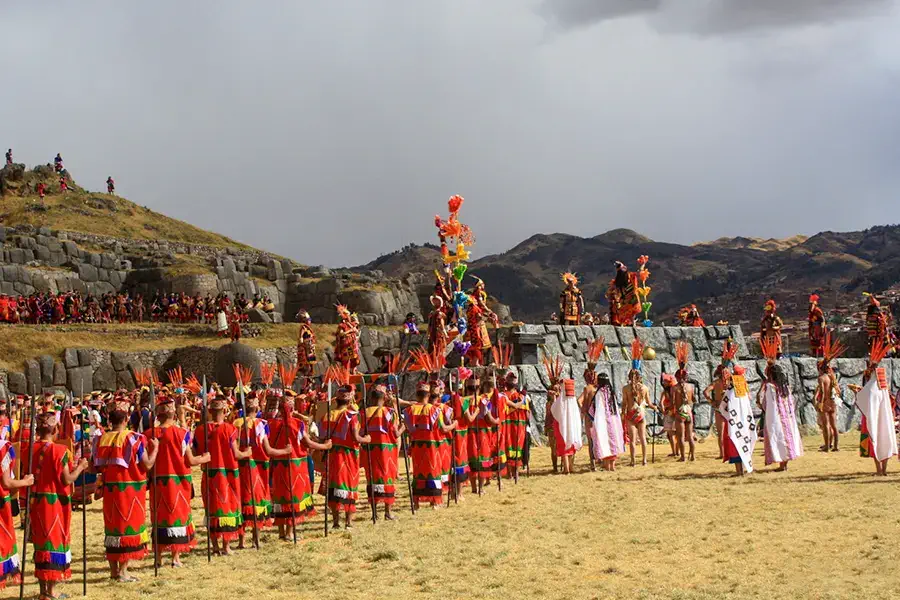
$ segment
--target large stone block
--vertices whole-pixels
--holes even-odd
[[[91,366],[91,353],[89,349],[81,348],[77,350],[78,358],[80,366]]]
[[[84,263],[79,263],[77,268],[78,275],[81,280],[87,283],[90,283],[98,281],[98,271],[96,267],[90,264]]]
[[[616,328],[610,325],[594,325],[593,327],[596,338],[603,338],[607,347],[612,347],[619,346],[619,339],[616,333]]]
[[[617,334],[620,346],[626,347],[630,347],[632,342],[635,337],[635,328],[631,327],[614,327]]]
[[[79,360],[78,351],[74,348],[66,348],[63,352],[63,361],[66,368],[71,368],[79,366]]]
[[[645,347],[652,347],[658,353],[665,353],[669,352],[669,348],[665,330],[661,327],[636,327],[634,330],[637,337]]]
[[[232,365],[236,363],[250,368],[253,372],[254,381],[259,380],[259,367],[260,361],[258,353],[251,347],[238,342],[224,345],[219,348],[216,354],[215,365],[215,369],[216,381],[223,386],[234,386],[236,382]]]
[[[29,359],[25,361],[25,374],[27,382],[28,393],[32,394],[37,393],[42,389],[41,367],[39,362],[34,359]]]
[[[67,379],[66,368],[64,364],[55,360],[53,370],[53,386],[62,386],[66,385]]]
[[[114,391],[116,387],[117,376],[115,371],[110,363],[103,363],[94,370],[92,376],[93,390],[109,391]]]
[[[12,371],[7,374],[8,380],[8,388],[11,393],[18,394],[25,394],[29,393],[27,382],[27,379],[24,373],[20,372],[12,372]]]
[[[67,387],[76,394],[88,393],[94,391],[93,384],[93,369],[89,366],[78,367],[67,369]]]
[[[41,375],[41,387],[49,387],[53,385],[54,373],[54,365],[55,361],[53,357],[48,355],[43,355],[39,357],[38,361],[40,365]]]

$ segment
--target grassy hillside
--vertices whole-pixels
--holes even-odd
[[[156,212],[115,195],[86,191],[70,181],[68,193],[61,193],[58,179],[50,166],[40,166],[32,170],[20,170],[21,165],[0,169],[0,189],[3,195],[0,205],[0,223],[7,226],[26,224],[49,227],[53,229],[144,240],[166,240],[225,247],[232,246],[247,249],[251,248],[222,235],[204,230],[187,223]],[[47,191],[43,209],[36,191],[38,183],[44,183]]]

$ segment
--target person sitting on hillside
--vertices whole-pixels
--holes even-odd
[[[41,204],[43,205],[46,191],[46,185],[42,182],[37,184],[37,194],[39,195]]]
[[[64,170],[63,160],[59,152],[54,159],[54,167],[56,172],[59,173]]]
[[[60,193],[67,193],[68,191],[68,185],[66,179],[64,175],[59,176]]]
[[[114,194],[115,192],[115,183],[112,177],[110,175],[106,181],[107,186],[108,194]]]
[[[12,165],[13,163],[13,156],[11,148],[5,153],[6,165]]]

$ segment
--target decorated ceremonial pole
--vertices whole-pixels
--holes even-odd
[[[81,500],[82,524],[82,555],[83,595],[87,596],[87,558],[86,549],[87,545],[86,541],[87,533],[86,502],[86,491],[87,483],[86,472],[82,472],[82,479]],[[85,419],[84,412],[84,388],[83,379],[80,383],[80,398],[82,403],[81,420],[81,438],[80,442],[81,452],[81,457],[85,459],[85,432],[84,423]]]
[[[20,560],[21,570],[19,596],[19,600],[23,600],[27,557],[27,543],[30,536],[30,513],[31,485],[25,489],[25,509],[23,521],[24,530],[23,543]],[[27,469],[26,475],[32,474],[33,469],[34,447],[36,423],[35,412],[35,396],[33,393],[30,399],[30,424]]]
[[[323,471],[323,478],[322,485],[325,492],[324,525],[324,534],[327,539],[328,534],[329,516],[329,507],[328,503],[329,497],[329,459],[328,450],[323,450],[323,460],[324,464]],[[331,439],[330,423],[331,413],[331,399],[332,395],[331,380],[326,373],[327,387],[326,414],[326,418],[325,422],[329,423],[327,427],[327,436],[326,441]]]
[[[408,432],[404,431],[400,438],[401,449],[404,455],[405,471],[409,497],[411,513],[415,515],[416,511],[414,502],[412,481],[410,475],[409,453]],[[396,374],[392,374],[397,388],[395,395],[395,403],[398,419],[402,419],[402,414],[399,401],[400,395],[407,378],[404,371],[402,380],[398,378]]]
[[[367,402],[367,392],[365,379],[365,375],[361,373],[362,395],[362,407],[364,435],[369,435],[368,425]],[[377,509],[375,499],[375,491],[374,482],[367,480],[367,487],[370,491],[369,500],[371,505],[372,515],[372,523],[375,524],[377,520]],[[367,458],[368,477],[374,479],[371,456],[372,450],[372,444],[370,440],[366,454]]]
[[[206,486],[202,490],[203,494],[204,514],[206,527],[207,547],[207,557],[208,563],[211,563],[211,525],[209,513],[210,489],[210,484],[209,465],[207,464],[207,469]],[[204,448],[205,452],[209,452],[209,434],[207,402],[207,390],[206,377],[204,374],[202,384],[201,393],[202,422],[204,434]]]
[[[158,494],[156,488],[155,474],[156,470],[155,465],[150,468],[149,479],[150,483],[151,529],[154,570],[154,577],[158,576],[160,553],[158,549],[158,536],[157,527],[158,505]],[[152,430],[153,420],[155,413],[155,387],[152,380],[150,383],[150,408],[151,428]],[[139,413],[142,426],[143,426],[143,416]]]

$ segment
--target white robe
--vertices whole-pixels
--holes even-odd
[[[228,323],[226,313],[223,311],[217,311],[217,332],[224,332],[228,330]]]
[[[583,443],[582,436],[583,432],[581,411],[575,396],[567,396],[560,394],[551,406],[551,412],[557,424],[559,435],[561,436],[566,448],[573,448],[577,451],[582,447]]]
[[[764,395],[765,417],[765,460],[766,464],[786,462],[803,455],[802,439],[799,430],[795,413],[795,406],[793,396],[789,393],[786,398],[779,398],[775,384],[766,383]]]
[[[756,424],[751,402],[748,396],[737,396],[734,389],[730,389],[725,393],[724,401],[720,403],[719,410],[728,424],[728,437],[734,445],[743,464],[745,472],[749,473],[753,471],[752,456],[758,437]]]
[[[856,404],[865,417],[872,449],[877,460],[882,461],[898,453],[898,447],[895,429],[895,425],[889,391],[879,388],[877,377],[873,374],[867,383],[856,395]]]
[[[618,414],[608,415],[606,405],[607,400],[602,389],[596,392],[593,400],[591,437],[593,442],[594,458],[602,460],[616,457],[624,453],[624,442],[622,422]],[[614,398],[610,398],[610,402],[614,402]],[[614,419],[611,424],[609,419]]]

